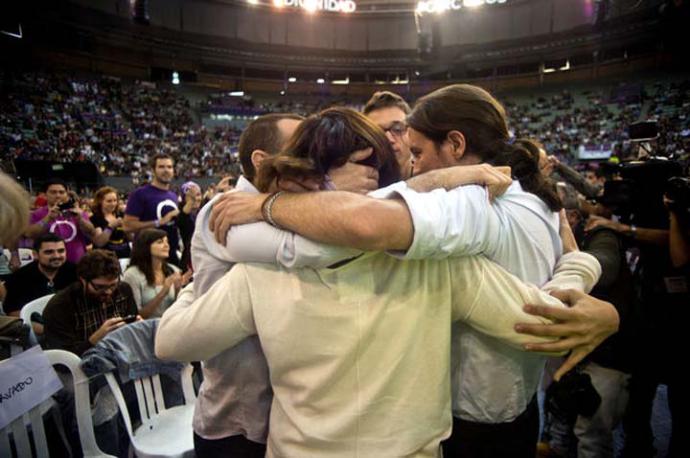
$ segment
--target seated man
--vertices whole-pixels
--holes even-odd
[[[12,274],[6,284],[7,296],[3,306],[6,313],[11,316],[19,316],[22,307],[33,300],[49,294],[53,294],[65,288],[77,279],[74,264],[66,261],[66,249],[64,241],[57,234],[47,233],[37,237],[34,241],[34,261],[18,270]]]
[[[43,315],[45,323],[45,349],[61,349],[73,352],[79,356],[110,332],[126,324],[124,317],[136,316],[137,309],[130,286],[118,280],[121,272],[119,261],[114,253],[104,250],[93,250],[82,257],[76,268],[79,280],[55,295],[46,306]]]

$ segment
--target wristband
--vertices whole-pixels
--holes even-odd
[[[636,238],[637,230],[636,226],[634,225],[630,225],[630,235],[632,238]]]
[[[284,194],[284,191],[278,191],[268,196],[264,201],[261,208],[261,212],[264,220],[274,227],[280,229],[284,229],[279,225],[277,224],[272,215],[272,208],[277,198]]]
[[[159,228],[161,224],[159,219],[157,219],[156,221],[155,219],[154,226],[155,228]]]

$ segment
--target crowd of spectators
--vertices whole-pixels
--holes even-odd
[[[107,77],[89,79],[39,73],[13,74],[6,73],[1,75],[2,93],[0,97],[0,142],[3,146],[2,160],[50,160],[64,162],[89,161],[97,164],[102,174],[108,176],[130,175],[135,183],[147,180],[145,165],[153,154],[163,152],[176,157],[178,176],[185,178],[222,175],[238,169],[232,151],[238,140],[240,131],[232,128],[209,130],[194,121],[193,114],[188,100],[172,90],[158,88],[151,83],[141,82],[126,84],[115,78]]]
[[[130,176],[135,185],[151,180],[145,165],[153,154],[164,153],[176,158],[176,176],[186,179],[238,175],[239,169],[236,154],[239,135],[244,124],[259,115],[270,112],[288,112],[308,115],[333,104],[361,109],[361,102],[344,96],[281,97],[262,99],[232,96],[228,93],[215,93],[196,105],[178,91],[143,82],[126,83],[117,78],[105,76],[93,78],[43,73],[0,73],[2,92],[0,99],[0,142],[3,146],[0,160],[50,160],[64,162],[92,161],[104,176]],[[567,164],[577,163],[579,147],[612,151],[614,157],[623,160],[636,153],[628,140],[628,125],[646,119],[658,121],[660,135],[654,147],[664,154],[677,154],[690,148],[690,82],[659,82],[645,84],[626,84],[613,88],[540,93],[527,97],[507,94],[503,98],[515,137],[531,137],[540,139],[548,152]],[[212,127],[204,127],[203,118],[227,113],[240,121]]]
[[[652,148],[664,156],[679,155],[690,149],[690,81],[680,82],[656,82],[649,85],[629,84],[606,90],[586,90],[576,93],[565,90],[547,97],[538,95],[526,99],[505,97],[504,102],[512,122],[516,137],[530,137],[539,139],[550,154],[554,154],[563,162],[572,164],[576,162],[578,149],[582,145],[595,149],[610,149],[616,158],[623,160],[633,157],[637,152],[629,141],[628,127],[635,122],[646,120],[658,122],[659,136]]]

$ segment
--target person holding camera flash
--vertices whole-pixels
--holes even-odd
[[[35,238],[47,232],[53,233],[64,239],[67,252],[67,261],[71,262],[76,264],[86,252],[86,247],[90,240],[99,235],[102,231],[96,228],[90,221],[88,213],[82,210],[75,198],[74,194],[69,192],[68,188],[64,181],[54,178],[46,183],[45,189],[47,205],[32,212],[29,221],[29,226],[23,234],[29,238]]]

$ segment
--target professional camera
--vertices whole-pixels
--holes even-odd
[[[664,158],[653,158],[646,161],[639,161],[607,166],[615,168],[614,173],[622,178],[609,180],[605,184],[603,195],[597,199],[602,204],[609,208],[612,212],[620,217],[623,222],[643,227],[658,228],[666,228],[668,223],[668,212],[663,204],[663,197],[666,192],[668,179],[681,176],[683,171],[682,166],[677,162],[668,160]]]

